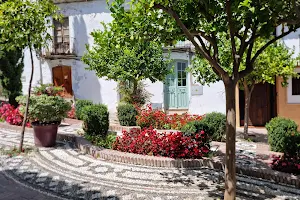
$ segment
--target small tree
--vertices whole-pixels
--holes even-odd
[[[298,75],[294,70],[296,66],[296,59],[293,58],[293,52],[288,49],[285,45],[280,42],[276,42],[267,47],[264,52],[261,53],[256,60],[253,66],[253,71],[245,77],[239,80],[239,88],[244,90],[245,98],[244,129],[244,134],[248,134],[249,114],[249,109],[251,100],[251,96],[253,91],[256,84],[264,83],[275,84],[276,82],[276,77],[282,77],[283,81],[281,86],[287,86],[287,81],[289,77],[294,77]],[[189,70],[197,77],[197,81],[204,85],[212,83],[221,80],[221,77],[214,73],[210,65],[204,58],[200,57],[196,57],[193,61],[195,67],[190,67]],[[229,42],[224,37],[222,40],[222,55],[220,59],[222,63],[230,63],[231,66],[233,61],[230,56],[230,49]],[[258,40],[253,49],[257,50],[267,43],[262,40]],[[245,69],[246,61],[245,55],[241,62],[241,70]],[[230,68],[226,68],[226,72],[232,73]]]
[[[15,98],[20,95],[22,94],[22,85],[21,78],[24,66],[23,61],[23,53],[22,49],[18,49],[14,51],[4,52],[3,51],[3,56],[0,60],[0,79],[3,89],[5,96],[9,98],[8,99],[10,104],[15,106],[15,107],[19,106]]]
[[[162,45],[159,43],[151,41],[142,41],[134,39],[134,37],[129,35],[125,32],[122,32],[119,26],[114,21],[107,25],[103,23],[104,31],[97,30],[91,33],[94,39],[94,46],[92,47],[87,46],[88,52],[83,56],[82,60],[89,65],[88,69],[96,71],[97,77],[105,77],[109,80],[113,80],[119,83],[120,87],[122,93],[128,93],[132,97],[130,98],[124,94],[129,104],[133,102],[136,96],[150,96],[143,91],[144,85],[139,81],[149,79],[153,82],[158,81],[163,81],[168,73],[170,73],[169,65],[170,61],[167,57],[164,57]]]
[[[52,1],[46,0],[37,0],[33,1],[29,0],[5,0],[0,3],[0,48],[0,52],[2,56],[4,51],[8,52],[10,51],[14,51],[18,49],[23,49],[28,48],[30,53],[31,65],[31,73],[29,83],[27,100],[23,123],[19,148],[20,152],[22,149],[25,129],[27,118],[29,101],[31,92],[31,88],[34,70],[33,51],[39,52],[43,46],[47,45],[49,39],[51,39],[51,35],[47,31],[50,26],[50,21],[49,17],[52,16],[55,18],[59,18],[56,12],[58,8],[54,5]]]
[[[235,163],[236,119],[235,89],[238,82],[253,71],[255,62],[258,57],[268,46],[297,29],[300,25],[300,4],[299,0],[293,0],[289,1],[283,0],[203,0],[131,0],[129,10],[125,9],[125,0],[115,0],[110,3],[110,8],[117,23],[119,28],[124,32],[134,38],[164,43],[168,43],[180,40],[189,40],[195,47],[196,53],[207,60],[215,73],[222,78],[225,86],[226,100],[226,116],[227,114],[226,131],[225,190],[224,197],[227,200],[235,199],[236,195],[236,167]],[[230,56],[232,63],[223,63],[219,60],[222,53],[221,37],[224,36],[230,43]],[[259,38],[266,39],[266,43],[262,47],[257,50],[253,48]],[[277,35],[272,34],[279,25],[283,26],[282,31]],[[247,68],[241,69],[241,62],[244,55],[246,58],[245,64]],[[232,70],[226,72],[226,68],[231,68]]]

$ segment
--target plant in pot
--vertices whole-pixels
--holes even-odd
[[[55,145],[58,128],[60,124],[62,119],[66,117],[68,112],[71,108],[71,104],[61,97],[59,96],[50,96],[46,94],[42,94],[40,95],[32,95],[30,98],[29,105],[28,118],[33,128],[34,132],[34,140],[36,146],[45,147],[51,147]],[[21,114],[25,112],[26,100],[26,96],[21,96],[17,98],[17,100],[21,106],[20,107]]]

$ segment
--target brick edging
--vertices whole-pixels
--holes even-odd
[[[115,150],[105,149],[100,147],[94,146],[88,141],[82,137],[77,135],[71,134],[58,133],[57,140],[64,141],[69,141],[74,143],[75,147],[79,149],[85,153],[93,156],[94,157],[104,159],[109,161],[123,163],[146,166],[154,167],[175,168],[189,168],[193,169],[201,167],[208,167],[212,169],[221,170],[225,171],[225,166],[221,160],[217,157],[212,159],[211,158],[195,159],[175,159],[164,157],[160,157],[144,155],[130,153],[120,152]],[[245,166],[237,166],[236,171],[238,174],[245,175],[257,178],[260,178],[280,183],[297,186],[295,187],[300,188],[300,176],[297,176],[282,172],[272,170],[268,169],[256,169]],[[21,127],[11,125],[4,123],[0,123],[0,129],[7,129],[16,131],[20,131]],[[26,128],[26,132],[34,133],[32,128]]]

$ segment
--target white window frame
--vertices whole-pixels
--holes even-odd
[[[290,104],[300,104],[300,95],[292,95],[292,78],[289,78],[288,80],[287,95],[287,103]],[[300,68],[297,68],[296,67],[295,72],[300,73]]]

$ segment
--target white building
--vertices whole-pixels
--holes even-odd
[[[85,69],[87,67],[81,60],[82,55],[86,52],[86,44],[93,45],[93,39],[90,33],[96,29],[102,29],[100,22],[110,22],[112,19],[105,0],[84,1],[76,0],[56,0],[57,5],[61,8],[61,13],[66,17],[63,24],[54,21],[55,29],[51,31],[54,37],[54,45],[47,50],[43,51],[41,56],[35,56],[34,61],[35,67],[33,85],[40,83],[53,83],[57,85],[65,85],[67,91],[76,98],[81,99],[89,99],[96,103],[102,103],[107,105],[111,114],[114,115],[119,101],[119,96],[116,82],[98,78],[93,71],[89,71]],[[153,83],[146,81],[148,91],[153,95],[150,102],[155,106],[161,107],[167,111],[178,112],[188,112],[192,114],[203,114],[214,111],[225,112],[225,95],[223,83],[221,82],[213,84],[209,87],[196,84],[190,73],[186,73],[184,70],[191,62],[193,52],[188,44],[182,43],[172,52],[171,57],[176,63],[176,73],[168,77],[174,84],[168,86],[161,82]],[[24,61],[25,65],[22,79],[23,83],[23,92],[27,93],[29,79],[31,68],[29,52],[26,49]]]

